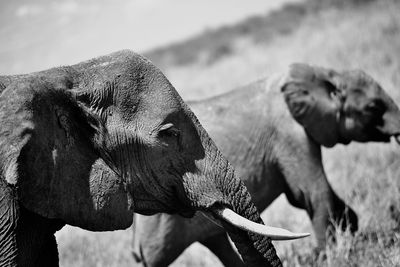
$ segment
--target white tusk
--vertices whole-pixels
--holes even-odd
[[[228,208],[223,208],[219,209],[214,209],[213,213],[218,217],[243,230],[269,237],[273,240],[289,240],[303,238],[311,235],[308,233],[294,233],[282,228],[272,227],[256,223],[245,218],[236,213],[232,210]]]

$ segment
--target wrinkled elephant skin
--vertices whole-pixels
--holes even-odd
[[[190,217],[197,211],[204,211],[225,227],[248,266],[282,266],[268,235],[274,236],[272,229],[262,225],[262,220],[245,186],[190,110],[163,74],[148,60],[130,51],[122,51],[70,66],[56,68],[30,74],[0,77],[0,188],[0,266],[58,266],[57,247],[53,233],[68,224],[95,231],[123,229],[131,225],[134,212],[147,215],[163,212]],[[243,225],[255,226],[252,222],[257,222],[256,227],[263,235],[244,231]]]

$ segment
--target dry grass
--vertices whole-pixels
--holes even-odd
[[[374,76],[397,102],[400,104],[400,2],[387,0],[373,2],[355,7],[334,7],[317,10],[312,16],[308,15],[298,23],[297,28],[289,33],[272,36],[268,42],[255,42],[254,38],[242,37],[230,44],[229,55],[211,64],[200,57],[196,63],[183,66],[164,66],[164,70],[168,77],[185,99],[202,98],[229,90],[238,85],[245,84],[274,72],[283,70],[291,62],[298,61],[338,68],[362,68]],[[277,249],[286,266],[400,266],[400,149],[394,144],[371,144],[363,144],[339,145],[332,149],[323,151],[324,161],[328,177],[332,185],[339,195],[355,209],[360,218],[360,231],[353,237],[347,232],[337,231],[337,242],[328,244],[325,254],[318,257],[313,251],[314,243],[313,239],[276,243]],[[130,266],[130,231],[121,231],[110,233],[91,233],[70,228],[58,234],[61,262],[61,266]],[[280,197],[262,216],[268,223],[302,231],[311,231],[309,220],[304,211],[290,207],[284,197]],[[218,261],[209,251],[197,244],[193,244],[172,266],[219,266]]]

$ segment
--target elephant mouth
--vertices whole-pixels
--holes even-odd
[[[387,135],[381,134],[381,136],[380,136],[378,141],[383,142],[387,142],[387,143],[391,142],[391,138],[393,137],[393,138],[397,144],[398,145],[400,145],[400,134]]]
[[[379,129],[378,128],[374,128],[370,130],[369,141],[379,142],[383,142],[388,143],[391,141],[391,137],[395,136],[396,142],[400,142],[400,138],[399,134],[390,134],[383,132]],[[397,141],[397,136],[399,136],[398,139]]]
[[[389,135],[381,135],[375,139],[379,142],[383,142],[388,143],[390,142],[391,136]]]
[[[390,142],[392,137],[393,137],[398,145],[400,145],[400,131],[397,126],[396,129],[385,129],[385,127],[377,127],[373,129],[372,133],[374,140],[382,142]]]

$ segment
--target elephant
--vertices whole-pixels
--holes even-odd
[[[92,231],[106,231],[129,228],[133,220],[133,213],[149,215],[161,212],[191,217],[197,212],[202,212],[227,230],[248,266],[282,266],[270,239],[289,239],[303,237],[309,234],[295,234],[283,229],[265,226],[244,184],[235,174],[234,170],[163,73],[147,59],[129,50],[124,50],[73,65],[55,68],[29,74],[0,77],[0,177],[0,266],[58,266],[58,253],[54,233],[66,224]]]
[[[261,211],[267,208],[280,194],[284,193],[292,206],[306,210],[311,220],[317,242],[316,252],[321,251],[325,246],[328,236],[332,236],[333,222],[340,224],[344,228],[349,227],[353,233],[358,227],[357,215],[334,191],[328,182],[321,157],[321,146],[332,147],[336,144],[348,144],[352,141],[365,142],[371,141],[382,142],[389,142],[391,137],[400,135],[400,112],[397,106],[376,81],[361,70],[341,71],[298,63],[290,66],[286,72],[276,74],[223,94],[202,100],[187,102],[223,153],[234,166],[250,192],[257,207]],[[135,225],[132,250],[137,265],[154,266],[166,266],[176,259],[191,243],[198,241],[212,251],[225,266],[243,266],[243,263],[231,247],[223,229],[208,221],[200,214],[191,219],[185,219],[174,215],[158,214],[148,217],[135,215]]]

